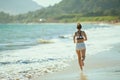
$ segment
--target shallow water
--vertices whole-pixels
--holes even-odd
[[[1,33],[0,40],[0,78],[5,78],[9,80],[10,79],[15,79],[19,78],[20,79],[24,79],[33,74],[42,75],[46,73],[49,73],[57,71],[62,70],[66,67],[69,66],[69,61],[76,59],[75,49],[75,45],[73,42],[72,37],[74,33],[76,30],[76,24],[36,24],[30,25],[24,24],[0,24],[0,35]],[[120,39],[119,35],[120,35],[119,29],[120,31],[120,26],[107,24],[82,24],[83,26],[83,30],[87,33],[88,37],[88,41],[86,43],[85,41],[87,48],[87,55],[92,55],[96,54],[100,52],[108,51],[115,47],[115,44],[120,44]],[[117,47],[115,51],[119,51],[119,47],[117,50]]]

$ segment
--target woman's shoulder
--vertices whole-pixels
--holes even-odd
[[[82,30],[81,32],[85,33],[86,32]]]
[[[81,30],[82,33],[85,33],[83,32],[85,31]]]
[[[82,34],[85,34],[85,31],[81,31]]]

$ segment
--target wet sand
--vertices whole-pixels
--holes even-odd
[[[69,66],[62,71],[51,73],[46,73],[45,75],[41,76],[35,76],[30,79],[35,80],[120,80],[120,57],[119,59],[120,54],[106,53],[102,53],[94,55],[89,55],[86,57],[84,69],[85,70],[81,71],[78,64],[77,59],[73,61],[70,62],[70,66]]]

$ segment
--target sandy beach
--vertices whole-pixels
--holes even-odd
[[[89,41],[85,42],[87,48],[86,55],[85,63],[83,71],[80,70],[78,63],[77,56],[75,50],[75,45],[73,42],[72,33],[74,33],[75,29],[75,24],[49,24],[29,25],[5,25],[1,25],[1,34],[3,33],[2,31],[7,30],[5,31],[10,30],[8,32],[4,32],[5,33],[1,36],[1,40],[0,65],[0,80],[68,80],[116,80],[120,80],[120,48],[119,50],[120,44],[120,39],[119,35],[120,35],[119,29],[120,31],[120,26],[115,24],[106,24],[102,23],[98,24],[90,24],[84,23],[83,25],[86,32],[88,36],[88,40]],[[17,32],[22,31],[22,33],[18,33],[14,34],[17,30]],[[7,33],[11,33],[10,35],[6,36],[4,34],[9,34]],[[17,36],[18,37],[10,38],[13,36]],[[63,31],[66,29],[68,31]],[[14,29],[11,27],[15,27]],[[3,41],[6,40],[6,42]],[[11,43],[8,42],[11,41]],[[28,26],[27,28],[25,27]],[[60,32],[59,34],[57,33]]]
[[[107,50],[106,53],[102,53],[94,55],[89,55],[86,57],[84,69],[85,70],[81,71],[77,62],[77,59],[71,62],[70,61],[70,66],[66,68],[62,71],[51,73],[46,74],[42,76],[35,76],[31,79],[34,80],[120,80],[120,61],[119,63],[120,59],[119,58],[120,54],[108,53],[107,54]]]

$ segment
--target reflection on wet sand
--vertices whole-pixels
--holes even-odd
[[[82,72],[81,72],[80,76],[80,80],[88,80],[86,75]]]

